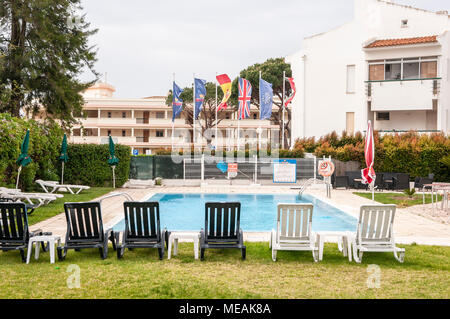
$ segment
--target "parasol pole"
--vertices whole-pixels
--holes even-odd
[[[62,161],[62,169],[61,180],[61,184],[64,184],[64,167],[65,163],[66,162]]]
[[[22,164],[21,166],[19,166],[17,179],[16,184],[16,189],[18,189],[19,179],[22,168]]]
[[[113,178],[113,188],[115,189],[116,188],[115,185],[115,166],[112,166]]]

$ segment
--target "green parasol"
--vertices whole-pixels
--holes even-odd
[[[67,138],[66,134],[64,134],[61,146],[60,157],[59,155],[59,160],[62,164],[61,185],[62,184],[64,184],[64,168],[65,164],[69,159],[68,155],[67,154]]]
[[[32,162],[31,158],[28,154],[29,142],[29,131],[28,129],[21,145],[21,153],[19,157],[16,162],[19,166],[17,179],[16,184],[16,188],[18,188],[20,173],[22,169],[22,167],[26,167],[28,164]]]
[[[119,163],[119,159],[115,156],[115,146],[113,140],[111,136],[109,136],[109,151],[110,155],[108,160],[108,164],[112,167],[113,177],[113,188],[115,188],[115,168],[118,163]]]

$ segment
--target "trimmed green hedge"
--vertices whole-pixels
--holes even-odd
[[[14,188],[17,176],[18,165],[15,163],[20,154],[20,146],[28,128],[30,131],[29,154],[32,160],[30,164],[23,168],[20,177],[19,188],[26,191],[37,190],[35,179],[57,180],[58,176],[56,172],[58,163],[58,157],[63,134],[62,129],[54,122],[48,121],[45,123],[40,123],[36,121],[12,117],[10,114],[2,113],[0,116],[0,186]]]
[[[375,148],[375,171],[382,172],[401,172],[410,174],[411,178],[420,177],[424,177],[431,173],[435,174],[435,180],[446,182],[450,181],[450,173],[448,157],[450,153],[450,138],[442,134],[420,135],[414,132],[410,132],[401,134],[379,136],[378,132],[374,132]],[[364,150],[364,139],[362,134],[358,132],[353,136],[348,135],[344,132],[341,138],[334,132],[321,138],[316,142],[314,138],[307,138],[297,140],[294,148],[304,149],[310,152],[314,152],[317,157],[330,156],[343,162],[352,161],[356,161],[361,163],[361,167],[365,167]]]
[[[99,187],[112,186],[112,170],[107,163],[109,155],[109,149],[108,144],[103,145],[91,144],[68,144],[68,152],[69,160],[65,167],[64,179],[64,183],[86,185]],[[131,148],[128,146],[117,144],[115,146],[116,157],[119,158],[119,164],[115,167],[116,187],[121,187],[129,178],[131,155]]]

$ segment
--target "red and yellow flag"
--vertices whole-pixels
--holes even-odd
[[[216,76],[216,78],[221,87],[224,94],[224,96],[221,103],[220,103],[218,107],[218,112],[222,109],[226,109],[228,105],[227,104],[228,101],[231,96],[232,83],[230,79],[227,74],[224,74]]]

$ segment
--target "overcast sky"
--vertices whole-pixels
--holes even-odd
[[[102,74],[107,73],[107,81],[116,87],[115,97],[128,98],[137,98],[156,95],[165,95],[171,87],[173,73],[176,72],[176,81],[183,87],[191,85],[193,75],[214,82],[215,72],[228,73],[232,79],[244,68],[272,57],[282,57],[300,50],[303,37],[329,30],[351,20],[353,16],[353,0],[189,0],[82,0],[87,19],[98,32],[90,41],[98,48],[98,61],[95,69]],[[434,11],[443,10],[450,10],[450,0],[395,0],[395,2]],[[92,80],[92,75],[86,72],[81,79]]]

